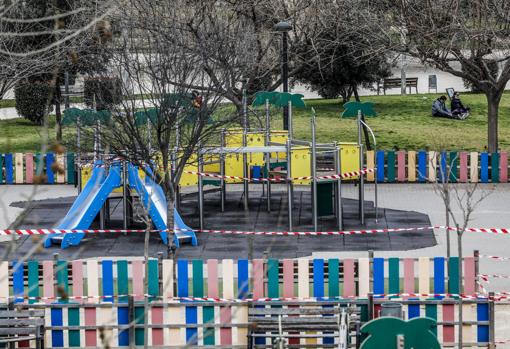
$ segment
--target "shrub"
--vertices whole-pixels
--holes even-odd
[[[53,88],[48,82],[25,82],[27,81],[18,83],[15,87],[16,110],[20,115],[36,124],[42,125],[45,114],[50,112],[52,107],[52,103],[49,103],[49,110],[47,110],[48,106],[48,100],[52,98]]]
[[[84,100],[86,105],[91,108],[93,107],[95,101],[96,110],[110,110],[115,104],[119,104],[121,101],[121,83],[119,78],[113,78],[96,77],[90,78],[84,80]]]

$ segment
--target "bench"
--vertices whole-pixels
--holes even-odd
[[[383,84],[382,88],[384,93],[385,96],[386,94],[386,90],[388,89],[397,88],[401,88],[401,78],[389,78],[383,80]],[[415,88],[416,93],[418,93],[417,87],[418,83],[418,78],[416,77],[412,77],[410,78],[406,78],[406,87],[409,88],[409,95],[411,92],[411,88]],[[379,95],[380,87],[380,83],[378,83],[377,90],[377,91]]]
[[[351,338],[355,337],[355,343],[360,343],[360,332],[359,309],[352,306],[342,306],[325,302],[325,306],[320,305],[320,301],[293,306],[274,308],[264,308],[250,307],[248,311],[248,320],[250,324],[248,336],[248,348],[252,349],[259,348],[316,348],[318,344],[300,344],[301,337],[310,340],[321,338],[329,338],[320,345],[321,348],[334,348],[347,349],[352,342]],[[269,338],[271,343],[267,344],[266,338]],[[265,339],[257,341],[258,337]]]
[[[44,348],[44,333],[45,313],[44,309],[38,310],[25,310],[3,309],[0,312],[0,345],[3,345],[9,348],[14,348],[16,342],[24,342],[30,340],[35,340],[36,346],[37,349]]]

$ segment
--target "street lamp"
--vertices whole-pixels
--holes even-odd
[[[284,93],[288,92],[288,32],[292,30],[292,25],[288,22],[284,21],[280,21],[274,26],[274,30],[282,33],[282,77],[283,91]],[[284,130],[289,130],[289,110],[288,106],[283,106],[283,126]]]

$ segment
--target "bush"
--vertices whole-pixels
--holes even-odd
[[[93,107],[95,101],[96,110],[109,110],[116,104],[120,104],[122,95],[120,78],[107,78],[101,77],[99,78],[89,78],[84,80],[84,99],[85,103],[89,108]]]
[[[53,87],[47,82],[20,82],[15,87],[16,110],[20,115],[36,124],[41,125],[43,122],[45,114],[49,113],[52,109],[52,103],[48,103],[48,99],[52,98]],[[48,105],[50,109],[47,111]]]

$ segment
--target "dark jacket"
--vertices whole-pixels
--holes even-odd
[[[458,98],[453,98],[451,101],[451,108],[452,112],[454,110],[461,109],[465,109],[460,99]]]
[[[451,112],[448,109],[442,99],[436,99],[433,104],[432,107],[432,115],[435,116],[451,116]]]

